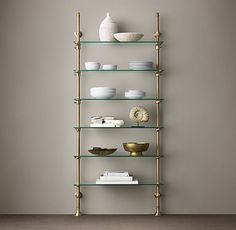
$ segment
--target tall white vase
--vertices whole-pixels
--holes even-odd
[[[107,13],[107,15],[105,19],[101,22],[99,30],[99,36],[101,41],[115,41],[113,34],[118,32],[118,26],[116,22],[111,18],[109,13]]]

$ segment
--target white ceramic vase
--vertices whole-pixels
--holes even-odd
[[[116,22],[111,18],[109,13],[107,13],[107,15],[105,19],[101,22],[99,30],[99,36],[101,41],[115,41],[113,34],[118,32],[118,26]]]

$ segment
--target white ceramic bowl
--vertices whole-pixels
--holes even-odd
[[[114,92],[90,92],[90,95],[95,98],[100,99],[108,99],[113,97],[117,94]]]
[[[115,92],[116,90],[116,88],[108,87],[92,87],[94,88],[90,88],[90,92]]]
[[[130,95],[145,95],[145,92],[135,93],[125,92],[125,94]]]
[[[146,95],[137,95],[139,94],[136,95],[132,94],[134,95],[129,94],[125,94],[125,97],[129,99],[140,99],[144,97]]]
[[[107,64],[105,65],[103,65],[102,68],[104,70],[116,70],[117,69],[117,65]]]
[[[102,91],[90,91],[90,93],[106,94],[115,93],[116,93],[116,91],[112,91],[106,90],[108,91],[104,91],[100,90]]]
[[[127,32],[123,33],[116,33],[112,35],[114,36],[116,40],[123,42],[124,41],[137,41],[141,39],[144,35],[145,34],[134,32]]]
[[[126,92],[125,93],[125,97],[131,99],[138,99],[142,98],[147,94],[143,91],[141,90],[130,90]]]
[[[145,96],[145,94],[135,94],[125,93],[125,95],[130,96]]]
[[[85,62],[85,69],[90,70],[99,70],[101,65],[100,63],[96,62]]]
[[[132,94],[145,94],[145,92],[141,90],[129,90],[125,93]]]

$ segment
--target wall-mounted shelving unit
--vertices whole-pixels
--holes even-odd
[[[160,103],[163,99],[160,96],[160,77],[163,72],[160,67],[160,49],[163,42],[159,39],[161,35],[160,30],[160,24],[159,13],[156,14],[155,32],[154,35],[155,39],[146,41],[142,40],[134,42],[121,42],[113,41],[105,42],[97,40],[81,40],[82,34],[80,30],[80,13],[78,12],[76,16],[76,32],[74,33],[76,38],[74,42],[76,51],[76,68],[74,71],[76,78],[76,97],[74,101],[76,105],[76,125],[74,128],[76,131],[76,154],[74,157],[76,161],[76,184],[75,182],[76,191],[75,195],[76,199],[76,209],[75,216],[81,216],[81,197],[82,199],[81,187],[88,186],[88,187],[107,186],[133,186],[137,187],[142,186],[152,186],[156,189],[154,194],[155,202],[155,210],[154,212],[155,216],[160,216],[160,201],[161,195],[160,186],[162,185],[160,182],[160,160],[163,156],[160,151],[160,132],[163,127],[160,124]],[[80,93],[82,72],[107,72],[111,73],[122,72],[147,72],[154,73],[156,80],[156,93],[155,97],[139,99],[141,101],[154,101],[156,104],[156,121],[155,125],[140,127],[127,126],[117,127],[92,127],[84,125],[81,125],[81,103],[88,101],[96,101],[100,100],[109,101],[137,101],[134,99],[121,98],[103,99],[83,98]],[[122,157],[141,159],[154,158],[156,165],[155,182],[148,182],[136,184],[108,184],[104,185],[93,183],[85,183],[81,182],[81,158],[101,158],[101,156],[88,155],[81,153],[81,133],[83,129],[110,129],[114,130],[127,129],[153,129],[156,135],[156,149],[155,154],[138,157],[128,156],[123,153],[106,156],[106,159],[110,158],[111,159]],[[128,69],[106,70],[91,70],[81,69],[80,56],[81,45],[99,45],[104,43],[118,46],[125,45],[155,45],[156,57],[156,62],[155,69],[147,70],[132,70]]]

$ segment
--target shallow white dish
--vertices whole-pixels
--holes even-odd
[[[85,62],[85,69],[90,70],[99,70],[101,65],[100,63],[96,62]]]
[[[105,65],[103,65],[102,68],[104,70],[117,70],[117,65],[107,64]]]
[[[123,42],[124,40],[124,42],[128,41],[126,42],[131,41],[137,41],[141,39],[144,35],[145,34],[134,32],[127,32],[123,33],[116,33],[112,35],[114,36],[116,40]]]

